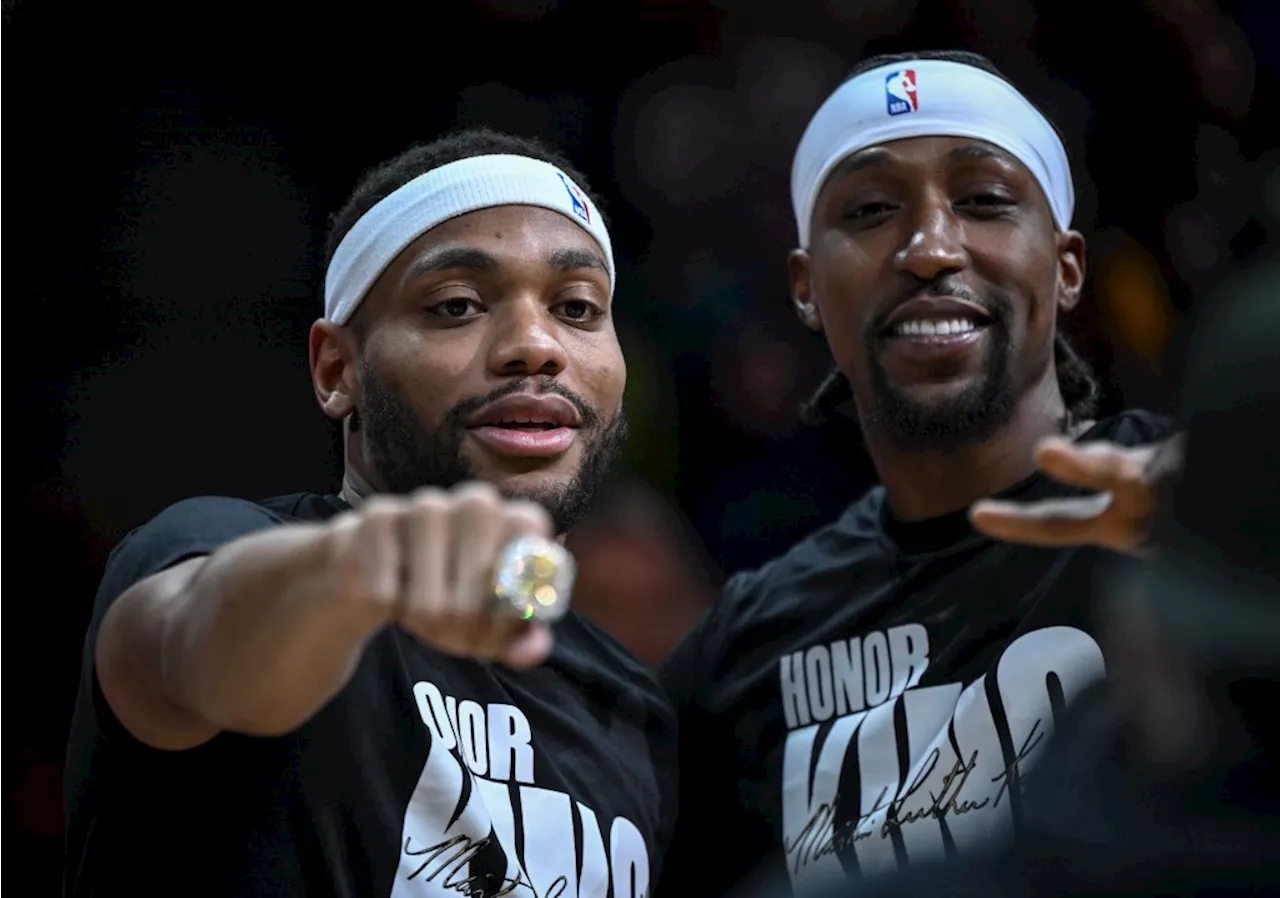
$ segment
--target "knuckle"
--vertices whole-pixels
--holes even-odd
[[[410,504],[411,513],[416,517],[439,515],[447,514],[450,507],[450,499],[444,492],[437,490],[423,490],[414,494]]]
[[[408,500],[413,506],[425,504],[430,504],[447,501],[447,493],[444,491],[435,487],[423,487],[414,491],[409,495]]]
[[[365,519],[365,522],[374,524],[387,523],[397,516],[399,509],[397,501],[378,498],[380,499],[370,499],[360,510],[360,517]]]
[[[369,500],[362,506],[358,513],[365,529],[380,532],[386,528],[393,526],[401,512],[401,503],[396,500],[384,497],[376,497]]]
[[[478,501],[496,503],[501,500],[497,487],[486,481],[472,480],[457,485],[451,490],[457,501]]]
[[[535,502],[527,500],[515,500],[506,504],[505,515],[509,522],[520,529],[531,529],[543,534],[551,532],[552,527],[552,519],[550,513],[541,505]]]
[[[503,518],[503,508],[500,502],[484,500],[469,500],[464,502],[458,502],[453,508],[452,515],[464,527],[476,527],[484,529],[491,529],[500,524]]]

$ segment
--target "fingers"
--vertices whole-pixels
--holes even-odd
[[[1023,505],[989,500],[975,503],[970,512],[970,519],[975,529],[995,539],[1045,547],[1057,547],[1088,544],[1097,545],[1107,544],[1108,529],[1101,517],[1114,499],[1110,493],[1076,499],[1049,500]]]
[[[1114,490],[1129,483],[1140,481],[1150,451],[1145,447],[1135,450],[1104,442],[1084,444],[1077,444],[1058,438],[1041,441],[1035,453],[1037,464],[1053,478],[1065,484],[1099,491]]]
[[[474,483],[455,489],[454,527],[452,535],[455,563],[454,590],[455,600],[465,607],[476,607],[491,594],[494,563],[501,550],[511,539],[524,534],[533,534],[550,538],[553,530],[549,516],[545,510],[531,502],[505,500],[488,484]]]
[[[425,491],[408,502],[401,528],[405,548],[406,572],[403,584],[403,609],[396,618],[399,625],[434,647],[451,654],[523,666],[542,662],[551,649],[550,630],[516,619],[494,602],[493,591],[494,564],[503,547],[517,535],[534,534],[550,537],[554,529],[548,513],[537,504],[503,499],[490,484],[468,483],[449,492]]]
[[[400,526],[399,504],[395,500],[379,497],[369,501],[359,512],[346,512],[335,517],[331,522],[331,555],[338,593],[353,601],[368,605],[372,611],[390,618],[394,617],[401,594],[401,575],[403,556],[398,530]]]
[[[970,519],[975,529],[995,539],[1046,547],[1091,545],[1134,554],[1140,553],[1153,500],[1147,479],[1159,446],[1122,447],[1108,442],[1075,444],[1058,437],[1042,441],[1036,449],[1036,461],[1047,474],[1064,484],[1095,491],[1095,495],[1022,504],[989,500],[977,502],[970,510]]]
[[[980,517],[986,520],[1004,520],[1012,524],[1027,525],[1046,520],[1094,520],[1104,513],[1115,500],[1111,493],[1101,493],[1092,496],[1072,498],[1043,500],[1038,502],[1018,503],[993,500],[981,500],[972,506],[971,517]]]
[[[397,623],[411,625],[414,619],[437,619],[446,617],[452,612],[449,587],[451,559],[447,552],[451,509],[449,501],[443,493],[433,490],[420,493],[411,499],[409,507],[401,518],[401,543],[405,560],[401,600],[396,617]]]

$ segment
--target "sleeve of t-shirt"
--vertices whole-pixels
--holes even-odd
[[[184,500],[168,507],[147,523],[129,533],[110,553],[95,599],[84,647],[82,681],[92,694],[91,710],[104,735],[132,742],[132,737],[118,721],[101,692],[96,673],[94,651],[101,622],[114,601],[137,582],[193,557],[211,554],[224,544],[279,523],[280,519],[264,507],[248,501],[219,497],[202,497]],[[78,703],[77,714],[85,710],[83,703]]]
[[[750,574],[738,574],[727,581],[720,601],[705,613],[693,630],[677,645],[660,670],[660,678],[677,711],[678,779],[674,832],[654,898],[679,898],[696,895],[721,896],[742,874],[742,865],[734,846],[722,843],[721,814],[733,812],[735,785],[726,781],[724,760],[719,753],[727,735],[716,728],[724,726],[709,704],[726,637],[727,617],[731,617],[735,597],[748,587]]]

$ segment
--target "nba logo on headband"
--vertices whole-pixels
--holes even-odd
[[[885,92],[888,115],[898,115],[918,110],[916,78],[916,73],[914,69],[907,69],[890,73],[885,78]]]
[[[920,59],[908,63],[896,62],[870,69],[846,81],[829,96],[809,123],[794,156],[791,174],[791,194],[800,248],[808,249],[815,203],[824,182],[841,161],[866,148],[901,139],[933,136],[983,140],[1000,148],[1026,167],[1046,196],[1059,232],[1070,228],[1075,200],[1070,165],[1061,140],[1044,115],[1009,82],[980,68],[944,60]],[[920,97],[920,84],[924,83],[928,96]]]
[[[579,189],[561,173],[557,172],[560,179],[564,185],[572,203],[573,212],[586,222],[590,224],[590,215],[589,208]]]

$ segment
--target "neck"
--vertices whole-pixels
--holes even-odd
[[[342,487],[339,494],[341,499],[353,508],[358,507],[364,500],[378,492],[371,479],[362,472],[364,465],[363,444],[358,434],[350,430],[349,419],[343,421],[344,449],[344,470]]]
[[[340,497],[349,507],[356,508],[373,492],[366,479],[348,466],[344,471],[343,482],[340,492]]]
[[[1034,473],[1036,466],[1033,455],[1036,444],[1044,438],[1064,434],[1065,406],[1055,379],[1050,379],[1023,397],[1016,407],[1013,417],[991,437],[983,442],[953,450],[937,451],[910,451],[894,445],[880,433],[866,432],[868,448],[885,489],[890,509],[897,518],[907,521],[929,519],[965,509],[978,500],[1010,487]],[[1090,422],[1068,425],[1066,435],[1073,437],[1086,430]]]

